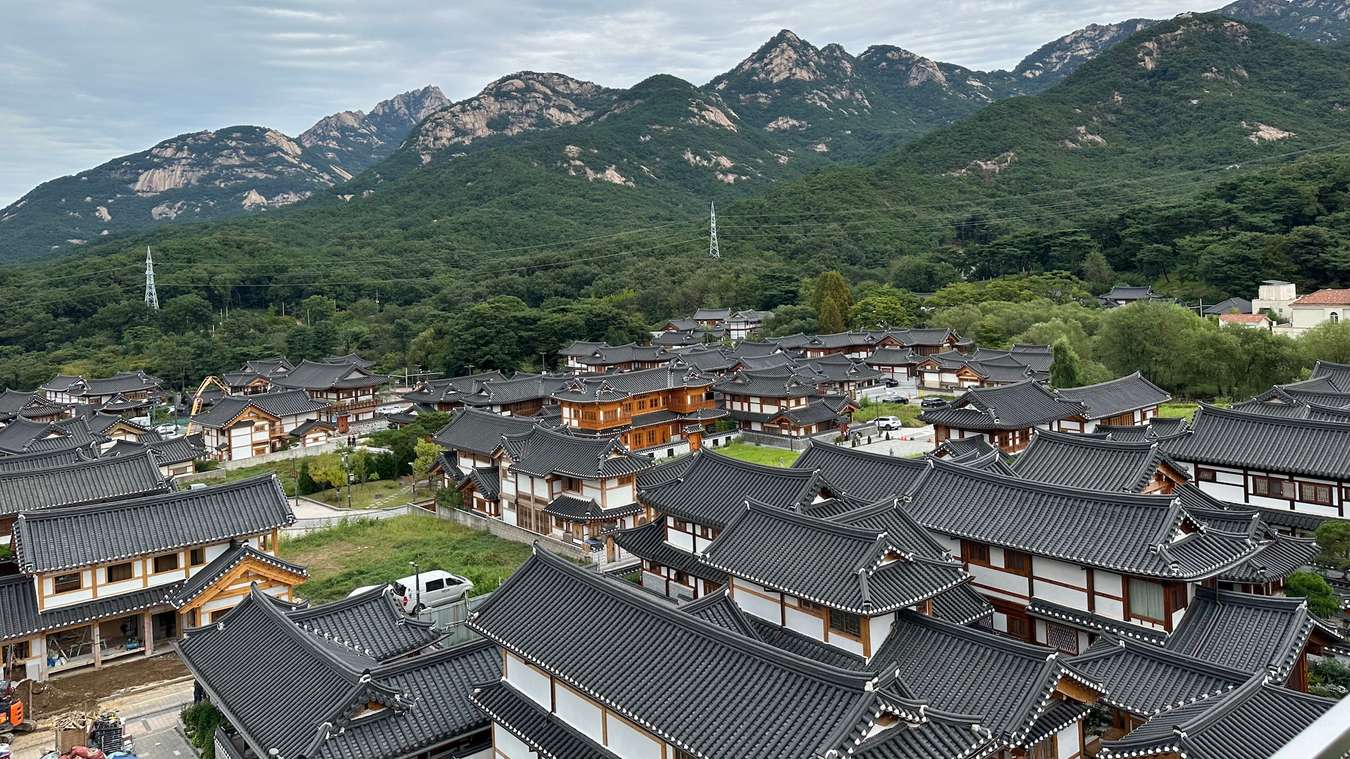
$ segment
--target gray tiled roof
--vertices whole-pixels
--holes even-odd
[[[849,495],[871,501],[897,496],[907,491],[929,468],[920,460],[902,458],[829,444],[811,440],[793,465],[794,469],[817,470],[832,483]]]
[[[160,386],[161,380],[147,374],[143,371],[119,373],[111,377],[90,379],[84,380],[81,395],[90,396],[101,396],[145,390],[153,390]]]
[[[455,399],[467,406],[494,406],[507,405],[529,401],[541,401],[548,398],[562,387],[571,377],[563,375],[535,375],[517,372],[510,380],[489,380],[477,383],[475,392],[462,394]]]
[[[1248,468],[1272,472],[1299,474],[1350,481],[1350,424],[1288,419],[1229,410],[1203,405],[1194,416],[1189,434],[1163,442],[1163,449],[1177,461]]]
[[[385,376],[374,374],[359,366],[351,363],[333,363],[304,360],[286,374],[272,378],[273,384],[284,387],[311,390],[345,389],[371,387],[382,384],[389,379]]]
[[[507,378],[499,371],[491,371],[454,377],[433,379],[421,383],[412,391],[400,394],[402,398],[417,403],[455,402],[461,393],[474,393],[482,381],[503,381]]]
[[[1201,587],[1196,592],[1183,618],[1165,644],[1167,649],[1248,673],[1268,670],[1279,680],[1283,680],[1295,665],[1314,630],[1320,635],[1340,639],[1308,612],[1306,599],[1261,596]]]
[[[35,471],[93,460],[98,457],[92,448],[72,447],[56,450],[24,454],[4,455],[0,456],[0,474]]]
[[[0,579],[0,641],[26,637],[45,630],[52,630],[156,607],[166,606],[166,596],[175,592],[182,585],[182,581],[127,593],[103,597],[92,601],[39,611],[35,579],[27,575],[14,575]]]
[[[310,632],[292,619],[286,607],[256,589],[238,606],[210,626],[188,631],[178,646],[180,657],[206,692],[257,755],[324,757],[366,757],[388,759],[412,754],[485,727],[487,720],[467,701],[472,684],[500,677],[500,657],[492,647],[482,642],[384,664],[316,631]],[[353,720],[353,715],[370,703],[385,707],[385,714]],[[299,614],[320,613],[316,608]]]
[[[908,610],[899,612],[888,636],[874,656],[870,665],[874,671],[894,671],[910,692],[941,710],[983,716],[982,723],[1008,742],[1017,746],[1025,742],[1043,713],[1052,705],[1052,696],[1061,679],[1066,677],[1099,692],[1102,686],[1078,672],[1051,649],[1019,642],[991,631],[949,623]]]
[[[1171,395],[1148,380],[1137,372],[1101,383],[1071,388],[1060,388],[1056,390],[1058,397],[1071,401],[1081,402],[1087,409],[1086,419],[1102,419],[1163,404],[1171,400]]]
[[[1178,468],[1170,464],[1154,442],[1122,442],[1076,434],[1036,430],[1030,444],[1012,460],[1011,466],[1017,476],[1031,480],[1075,487],[1112,491],[1140,492],[1148,486],[1160,467],[1165,465],[1184,477]]]
[[[267,475],[197,490],[180,491],[131,499],[20,514],[14,523],[15,556],[23,572],[45,572],[155,553],[259,534],[294,523],[294,516],[275,476]]]
[[[466,408],[453,411],[450,421],[432,437],[435,442],[448,449],[491,455],[502,445],[502,436],[529,432],[535,425],[535,421],[527,417],[508,416],[478,409]]]
[[[1186,418],[1178,417],[1174,418],[1154,417],[1145,425],[1113,425],[1097,424],[1093,434],[1101,434],[1112,440],[1131,442],[1162,440],[1182,434],[1188,429],[1189,423]]]
[[[886,730],[861,744],[852,757],[856,759],[981,759],[1001,754],[1005,746],[984,727],[981,718],[970,715],[951,714],[923,704],[922,710],[911,710],[906,718],[914,722],[908,728]]]
[[[812,501],[831,486],[819,473],[800,469],[786,469],[740,461],[705,448],[689,455],[689,465],[677,479],[639,489],[639,500],[661,512],[708,527],[723,527],[743,509],[747,498],[781,508],[798,509]]]
[[[1315,363],[1311,373],[1311,378],[1318,379],[1324,378],[1341,392],[1350,393],[1350,364],[1337,363],[1318,359]]]
[[[299,416],[316,413],[328,408],[328,402],[311,399],[305,390],[293,389],[254,394],[223,397],[208,409],[192,417],[193,422],[204,427],[216,429],[228,426],[249,407],[254,407],[273,417]]]
[[[1152,643],[1126,639],[1104,632],[1087,651],[1069,660],[1073,666],[1104,685],[1103,699],[1106,703],[1137,715],[1149,715],[1167,707],[1226,692],[1246,681],[1251,673],[1215,664],[1164,648]]]
[[[140,496],[167,491],[171,488],[161,473],[157,462],[147,450],[137,455],[97,459],[30,471],[0,473],[0,515],[11,515],[51,508]]]
[[[1263,674],[1257,674],[1242,685],[1224,694],[1160,712],[1122,739],[1102,742],[1101,759],[1114,759],[1126,757],[1179,755],[1192,759],[1267,759],[1334,705],[1335,701],[1300,693],[1265,683]]]
[[[713,385],[715,390],[726,395],[778,398],[792,398],[807,397],[819,394],[816,384],[781,368],[762,371],[738,371]]]
[[[564,493],[554,498],[542,511],[552,516],[573,521],[605,521],[617,519],[621,517],[639,513],[644,509],[636,502],[606,509],[602,508],[594,499],[575,496]]]
[[[1032,617],[1069,625],[1095,634],[1103,632],[1130,639],[1160,645],[1164,642],[1167,634],[1160,630],[1069,607],[1047,601],[1042,598],[1032,597],[1027,606],[1027,614]]]
[[[379,661],[384,661],[425,649],[444,637],[444,633],[435,629],[432,623],[410,616],[401,609],[387,584],[331,603],[286,611],[287,618],[308,632],[340,642]]]
[[[931,473],[919,482],[902,505],[907,514],[923,527],[948,536],[971,539],[1071,562],[1136,575],[1197,580],[1216,576],[1255,553],[1260,545],[1248,536],[1211,531],[1194,532],[1179,538],[1184,510],[1169,496],[1101,492],[1028,481],[980,471],[930,458]]]
[[[685,572],[693,577],[723,586],[727,581],[726,573],[701,563],[694,554],[675,547],[665,541],[665,526],[663,520],[657,520],[644,525],[612,533],[615,543],[624,550],[638,557],[655,562],[665,567]]]
[[[569,380],[553,394],[554,398],[564,401],[591,403],[623,400],[632,396],[668,389],[706,387],[712,385],[713,379],[692,368],[662,367],[590,377],[577,377]]]
[[[915,353],[908,347],[880,347],[865,362],[872,366],[913,366],[924,357]]]
[[[950,438],[936,447],[933,454],[940,458],[948,458],[952,460],[964,460],[981,458],[998,450],[981,434],[963,438]]]
[[[968,584],[963,584],[937,595],[932,601],[932,616],[956,624],[967,625],[976,624],[992,615],[994,609],[985,597]]]
[[[143,443],[126,440],[117,440],[101,453],[104,458],[132,455],[149,450],[157,463],[163,466],[186,463],[203,457],[206,452],[201,433],[190,435],[181,435]]]
[[[946,406],[923,411],[919,418],[926,422],[960,429],[979,430],[1017,430],[1083,415],[1085,407],[1078,403],[1062,400],[1034,380],[1007,385],[985,388],[970,388],[961,396]]]
[[[869,675],[830,667],[774,648],[679,611],[665,601],[537,550],[468,620],[469,627],[680,748],[701,757],[753,759],[817,755],[846,746],[853,747],[862,736],[860,715],[874,716],[875,694],[868,689]],[[642,654],[634,655],[634,640],[642,641]],[[566,625],[567,635],[557,635],[558,625]]]
[[[632,454],[620,441],[618,437],[585,437],[537,426],[525,432],[505,435],[503,439],[504,450],[511,458],[511,469],[536,476],[563,475],[586,479],[609,478],[635,474],[653,465],[649,458]]]
[[[752,502],[728,524],[702,554],[703,563],[743,579],[835,609],[870,616],[913,606],[971,579],[956,562],[913,554],[903,542],[890,538],[885,531],[835,523]]]

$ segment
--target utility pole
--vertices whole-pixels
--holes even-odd
[[[715,210],[715,202],[710,203],[710,231],[709,256],[714,259],[720,259],[720,252],[718,244],[717,233]]]
[[[145,263],[145,284],[144,303],[150,309],[158,311],[160,307],[157,294],[153,266],[153,261],[150,247],[148,245]]]

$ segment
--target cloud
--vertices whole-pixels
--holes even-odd
[[[42,181],[78,171],[182,133],[242,124],[262,124],[296,135],[327,114],[348,109],[368,110],[380,99],[428,84],[438,84],[453,100],[470,96],[501,75],[524,69],[559,71],[610,86],[629,86],[655,73],[668,73],[701,84],[734,66],[782,27],[820,46],[835,41],[856,54],[872,44],[894,44],[930,57],[979,69],[1010,67],[1041,44],[1087,24],[1144,16],[1164,19],[1189,7],[1175,1],[1035,0],[874,0],[870,2],[748,0],[732,3],[710,0],[507,0],[405,0],[399,3],[371,3],[360,0],[272,0],[268,2],[186,3],[164,0],[65,0],[59,3],[13,3],[0,30],[0,173],[0,207]]]

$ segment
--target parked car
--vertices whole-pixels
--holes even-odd
[[[413,575],[402,578],[392,584],[393,594],[405,611],[414,614],[424,608],[433,608],[458,601],[467,596],[474,587],[472,580],[441,570],[427,570],[417,575]],[[349,596],[359,595],[380,586],[363,586],[352,591]],[[417,593],[417,584],[420,579],[421,591]]]
[[[883,431],[892,430],[900,430],[903,426],[902,420],[895,416],[882,416],[874,419],[873,422],[878,429]]]
[[[880,397],[880,401],[885,403],[904,404],[909,404],[909,397],[898,393],[896,394],[891,394]]]
[[[947,399],[934,396],[926,397],[921,400],[921,406],[926,409],[936,408],[944,406],[948,403]]]
[[[155,429],[156,432],[163,437],[177,437],[180,433],[180,429],[177,425],[168,423],[159,425]]]

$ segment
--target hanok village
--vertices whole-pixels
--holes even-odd
[[[668,323],[647,345],[576,342],[555,356],[558,373],[440,377],[400,386],[357,355],[298,362],[264,357],[201,384],[186,429],[164,435],[145,418],[167,393],[143,372],[102,379],[59,376],[34,391],[0,395],[0,533],[12,556],[0,581],[0,635],[6,679],[41,682],[161,653],[182,658],[202,700],[219,710],[218,758],[449,757],[488,759],[928,759],[1132,757],[1231,759],[1268,756],[1319,721],[1337,720],[1334,700],[1309,693],[1309,667],[1350,654],[1343,615],[1318,616],[1285,586],[1296,571],[1322,572],[1313,533],[1324,521],[1345,519],[1350,490],[1350,366],[1320,363],[1306,381],[1280,386],[1226,409],[1204,404],[1190,420],[1159,416],[1170,395],[1138,373],[1086,387],[1050,387],[1051,350],[1033,344],[992,351],[943,328],[757,338],[763,313],[710,308]],[[274,475],[187,483],[196,468],[227,468],[356,443],[371,429],[410,423],[430,412],[449,412],[433,477],[459,499],[437,515],[531,545],[529,558],[494,591],[470,600],[451,623],[407,607],[387,585],[311,605],[297,591],[308,571],[278,556],[298,518]],[[869,402],[910,398],[929,438],[851,418]],[[745,443],[780,452],[787,466],[754,463],[728,453]]]

